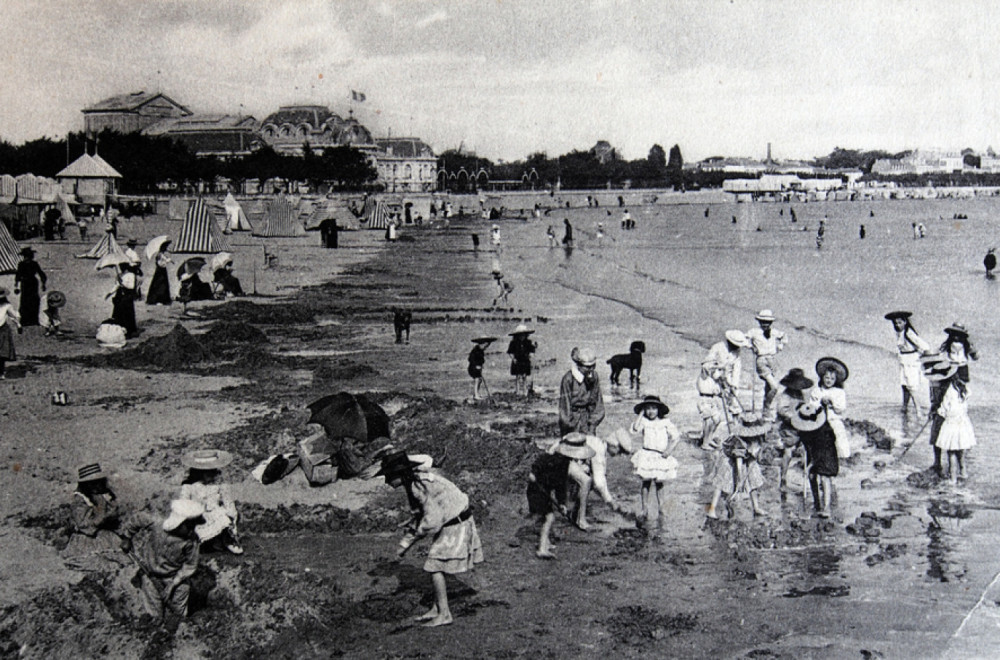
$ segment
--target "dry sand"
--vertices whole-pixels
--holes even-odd
[[[920,466],[895,465],[894,454],[866,444],[885,433],[871,421],[855,425],[856,454],[838,481],[840,501],[833,521],[813,519],[799,497],[776,492],[776,466],[765,467],[767,520],[751,521],[748,502],[738,503],[736,521],[706,524],[703,507],[710,495],[701,480],[711,458],[690,444],[680,449],[680,478],[670,485],[669,525],[659,539],[648,536],[593,498],[591,533],[556,524],[556,562],[534,559],[537,528],[524,514],[524,482],[538,439],[556,435],[556,391],[572,345],[587,342],[608,354],[626,349],[627,336],[656,346],[650,382],[669,381],[674,417],[684,431],[698,426],[690,383],[704,344],[616,301],[574,290],[565,283],[586,272],[587,249],[565,259],[559,285],[522,265],[538,258],[533,243],[545,226],[505,222],[505,261],[518,283],[511,310],[486,310],[494,293],[488,253],[471,251],[470,232],[488,233],[482,223],[452,222],[449,228],[411,228],[390,246],[375,232],[342,232],[340,250],[320,250],[317,235],[278,241],[279,265],[254,272],[261,244],[237,234],[237,275],[257,297],[191,306],[197,317],[181,317],[179,308],[137,308],[144,334],[122,353],[105,354],[92,339],[95,326],[111,309],[101,298],[111,287],[111,275],[93,272],[93,262],[68,258],[89,246],[39,243],[38,258],[55,288],[67,292],[66,339],[44,338],[36,327],[18,338],[20,360],[0,387],[1,491],[0,655],[30,657],[556,657],[923,657],[975,655],[997,640],[977,606],[989,600],[993,565],[960,547],[963,523],[979,531],[995,523],[989,511],[956,505],[933,484],[919,484]],[[66,569],[59,555],[75,465],[97,459],[113,473],[112,484],[132,504],[161,512],[182,478],[178,458],[187,449],[212,446],[233,450],[238,460],[225,472],[241,505],[245,556],[206,555],[192,614],[173,637],[159,634],[123,605],[118,581]],[[400,564],[391,560],[406,497],[377,481],[347,481],[311,489],[300,470],[268,487],[248,476],[254,464],[305,436],[306,403],[339,390],[370,393],[392,416],[394,442],[443,459],[443,468],[473,499],[488,561],[472,574],[449,582],[456,624],[428,632],[407,621],[430,604],[430,584],[417,551]],[[538,329],[534,398],[515,399],[506,369],[506,333],[521,321]],[[466,405],[472,387],[464,367],[472,335],[498,335],[485,368],[496,404]],[[604,363],[600,366],[609,412],[602,433],[626,424],[639,391],[607,390]],[[634,505],[638,486],[626,458],[611,458],[610,485],[619,498]],[[415,311],[410,344],[393,343],[390,308],[399,304]],[[177,226],[160,220],[126,222],[121,234],[143,240]],[[267,345],[234,342],[250,326],[266,333]],[[214,358],[186,364],[193,345],[212,348]],[[175,360],[166,370],[147,364],[168,351]],[[52,406],[50,393],[67,391],[71,406]]]

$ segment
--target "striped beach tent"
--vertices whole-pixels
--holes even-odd
[[[214,219],[212,214],[203,200],[199,198],[189,208],[177,240],[171,247],[171,251],[177,253],[215,253],[223,251],[232,251],[228,241]]]
[[[388,207],[385,202],[369,197],[366,201],[360,220],[367,229],[386,229],[389,225],[389,212]]]
[[[76,255],[76,258],[99,259],[111,253],[124,254],[124,251],[110,232],[105,232],[103,236],[98,243],[93,246],[88,252]]]
[[[20,248],[14,240],[4,223],[0,220],[0,274],[15,273],[21,258],[20,255]]]
[[[305,235],[305,229],[299,218],[299,213],[287,198],[282,197],[271,201],[267,206],[265,213],[261,221],[252,229],[252,235],[262,237],[293,237]]]

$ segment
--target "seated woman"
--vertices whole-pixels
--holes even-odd
[[[214,545],[219,549],[223,548],[234,554],[242,554],[243,550],[239,544],[237,530],[238,512],[227,484],[221,483],[220,478],[221,470],[232,462],[233,457],[229,452],[212,449],[190,451],[182,456],[181,463],[189,470],[182,484],[179,497],[196,501],[204,506],[204,523],[194,528],[204,549]]]
[[[232,263],[230,262],[223,267],[215,270],[213,276],[214,282],[219,283],[222,289],[225,294],[239,297],[245,295],[239,280],[232,272]]]
[[[180,287],[177,298],[180,301],[185,303],[193,301],[206,300],[213,300],[214,296],[211,285],[203,281],[195,274],[186,274],[180,278]]]

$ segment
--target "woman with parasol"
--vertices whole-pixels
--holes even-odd
[[[244,294],[240,281],[233,273],[233,259],[231,254],[226,252],[221,252],[212,258],[213,281],[219,284],[226,295],[230,295],[238,297],[242,297]]]
[[[173,263],[169,255],[169,247],[171,240],[165,236],[158,236],[150,241],[146,248],[145,253],[147,257],[153,259],[155,263],[154,275],[151,281],[146,300],[146,305],[155,305],[159,304],[170,305],[172,301],[167,268],[169,264]]]

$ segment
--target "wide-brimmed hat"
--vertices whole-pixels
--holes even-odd
[[[737,435],[742,438],[756,438],[766,434],[768,427],[768,423],[760,415],[752,413],[745,413],[739,417],[740,426],[737,429]]]
[[[53,290],[46,293],[46,299],[49,307],[55,308],[64,306],[66,302],[66,295],[60,291]]]
[[[20,254],[23,256],[34,256],[35,252],[31,247],[25,247],[20,250]]]
[[[775,319],[773,312],[769,309],[763,309],[755,315],[755,319],[759,321],[769,322],[773,322]]]
[[[848,379],[849,371],[847,367],[843,362],[836,358],[830,357],[823,357],[816,362],[815,369],[821,380],[824,373],[829,370],[835,370],[837,377],[836,385],[841,385]]]
[[[803,370],[798,368],[792,368],[778,383],[790,390],[805,390],[810,388],[814,385],[814,381],[805,376]]]
[[[944,332],[949,335],[956,336],[960,336],[968,339],[968,332],[964,324],[958,322],[954,322],[949,326],[944,329]]]
[[[477,344],[482,343],[492,343],[498,339],[495,337],[487,337],[483,336],[485,337],[480,337],[474,338],[470,341]]]
[[[198,518],[204,515],[205,509],[201,503],[190,499],[178,499],[171,501],[171,514],[162,522],[162,528],[166,531],[171,531],[175,529],[187,520]]]
[[[653,395],[646,395],[642,401],[634,406],[634,411],[637,415],[648,406],[655,406],[658,410],[658,416],[663,417],[670,413],[669,407],[661,401],[660,397]]]
[[[400,476],[411,474],[416,470],[421,468],[424,464],[424,460],[415,460],[403,451],[397,451],[386,455],[381,460],[381,467],[372,477],[384,476],[387,483]]]
[[[592,350],[588,348],[582,348],[574,347],[571,352],[571,359],[579,365],[587,367],[592,367],[596,365],[596,356]]]
[[[77,470],[78,474],[77,482],[82,482],[95,481],[107,478],[107,474],[102,469],[99,463],[87,463],[79,466]]]
[[[556,446],[555,452],[572,459],[587,460],[595,456],[596,452],[591,448],[586,445],[586,435],[578,432],[572,432],[563,437]]]
[[[530,329],[529,330],[528,326],[522,323],[517,326],[508,336],[514,336],[524,334],[524,335],[531,334],[535,331]]]
[[[725,337],[728,342],[739,347],[747,347],[747,340],[745,334],[738,330],[727,330],[725,333]]]
[[[822,427],[827,421],[824,407],[810,402],[798,404],[790,417],[790,423],[793,428],[799,431],[809,432],[814,431]]]
[[[909,319],[912,315],[912,313],[908,311],[893,311],[884,315],[885,320],[893,321],[897,319]]]
[[[138,241],[134,238],[130,238],[126,241],[126,245],[129,247],[135,247],[138,243]]]
[[[182,456],[181,461],[182,465],[191,469],[208,470],[218,470],[232,463],[233,457],[231,453],[223,450],[213,449],[202,449],[188,452]]]
[[[936,382],[946,380],[954,376],[958,369],[958,364],[947,360],[943,360],[923,367],[923,374],[928,381]]]
[[[923,368],[941,361],[947,361],[947,357],[937,352],[929,353],[924,355],[919,358],[919,362]]]

